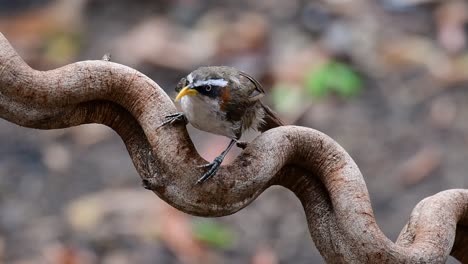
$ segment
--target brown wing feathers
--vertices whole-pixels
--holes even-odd
[[[274,111],[267,106],[260,102],[261,106],[263,109],[265,114],[263,122],[258,126],[257,130],[261,132],[264,132],[268,130],[279,126],[283,126],[284,124]],[[239,74],[248,79],[254,84],[255,88],[252,92],[250,96],[251,101],[256,101],[263,97],[265,93],[263,88],[261,84],[254,78],[247,74],[243,72],[239,72],[241,73]]]
[[[283,126],[284,124],[274,111],[269,108],[270,107],[263,105],[261,102],[261,106],[263,107],[265,115],[264,118],[263,122],[257,127],[258,131],[263,132],[276,127]]]

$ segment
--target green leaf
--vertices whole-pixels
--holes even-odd
[[[282,113],[291,113],[296,111],[301,105],[302,97],[300,88],[295,87],[291,84],[283,83],[279,83],[274,86],[271,93],[274,106],[276,110]]]
[[[360,91],[362,87],[362,81],[359,75],[349,66],[345,64],[339,63],[335,63],[333,72],[335,76],[334,81],[331,85],[337,93],[344,97],[349,97],[357,95]]]
[[[359,93],[363,86],[361,78],[349,65],[334,61],[332,61],[312,70],[307,74],[305,82],[307,91],[314,97],[320,98],[327,95],[332,92],[334,92],[343,97],[351,97],[356,95]]]
[[[328,94],[329,90],[330,90],[329,85],[329,73],[328,64],[326,64],[318,68],[309,72],[307,75],[306,80],[306,88],[307,90],[313,97],[320,98]]]
[[[226,249],[232,247],[235,241],[235,236],[233,232],[225,226],[215,222],[211,220],[201,220],[193,223],[193,229],[194,237],[198,240],[215,247]]]

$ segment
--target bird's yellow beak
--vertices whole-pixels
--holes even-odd
[[[197,90],[193,89],[188,86],[186,86],[179,92],[175,99],[176,102],[180,100],[183,96],[187,95],[191,95],[192,96],[197,94],[198,92]]]

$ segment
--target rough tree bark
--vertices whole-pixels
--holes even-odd
[[[22,126],[43,129],[64,128],[89,123],[101,123],[114,129],[122,138],[135,166],[145,185],[169,204],[187,213],[202,216],[221,216],[234,213],[246,206],[271,185],[282,185],[295,193],[304,207],[311,235],[319,251],[328,263],[443,263],[450,254],[459,260],[468,263],[468,190],[461,189],[444,191],[423,200],[416,206],[408,222],[395,243],[387,239],[376,224],[365,183],[357,166],[344,149],[328,136],[313,129],[294,126],[285,126],[267,131],[254,140],[231,165],[222,167],[215,179],[200,185],[194,184],[203,171],[196,166],[206,162],[198,155],[183,125],[158,128],[166,114],[174,113],[176,109],[171,100],[157,84],[144,75],[128,67],[107,61],[86,61],[74,63],[52,71],[37,71],[29,67],[12,48],[4,36],[0,33],[0,117]]]

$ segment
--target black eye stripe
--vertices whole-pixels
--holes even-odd
[[[193,89],[197,90],[201,95],[206,96],[212,98],[216,98],[219,94],[221,90],[221,87],[214,85],[204,84],[202,85],[194,86]]]
[[[194,87],[194,89],[200,90],[204,90],[208,92],[212,90],[214,89],[212,88],[219,88],[218,86],[212,85],[208,85],[204,84],[206,85],[199,85]]]

